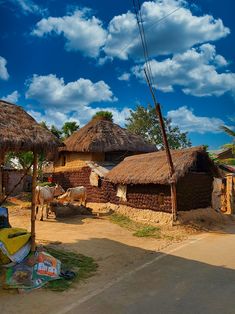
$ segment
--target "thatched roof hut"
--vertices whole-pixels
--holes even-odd
[[[169,168],[166,157],[166,151],[159,151],[159,152],[137,155],[125,158],[122,162],[111,170],[105,178],[116,184],[170,184]],[[175,178],[176,182],[194,167],[203,172],[208,172],[208,169],[215,174],[218,174],[217,169],[205,150],[201,147],[194,147],[190,148],[177,150],[171,150],[171,153],[175,169]]]
[[[171,190],[171,179],[165,151],[151,153],[138,155],[125,158],[122,162],[110,171],[105,178],[114,187],[116,187],[116,195],[112,191],[110,198],[111,203],[128,205],[134,208],[151,209],[151,210],[167,212],[171,213],[173,201]],[[205,208],[211,205],[211,196],[214,176],[219,176],[217,168],[206,152],[202,147],[195,147],[179,150],[172,150],[171,153],[175,169],[176,192],[177,210],[188,210],[200,208]]]
[[[142,137],[131,133],[125,129],[110,121],[103,118],[94,118],[86,125],[74,133],[68,138],[64,142],[65,146],[59,149],[60,151],[75,152],[92,152],[96,153],[103,152],[123,151],[136,152],[151,152],[156,151],[156,147],[150,143],[146,143]]]
[[[52,133],[42,127],[26,112],[21,107],[2,100],[0,100],[0,201],[3,202],[6,200],[7,196],[3,198],[2,173],[2,166],[4,162],[4,154],[9,151],[17,152],[26,151],[33,151],[33,165],[32,188],[31,226],[31,239],[32,237],[31,248],[34,253],[36,248],[35,237],[35,225],[36,189],[37,173],[38,153],[51,153],[56,151],[60,143],[59,142]],[[17,183],[19,184],[21,180]]]
[[[52,133],[45,129],[39,124],[21,107],[2,100],[0,100],[0,152],[15,151],[13,152],[22,151],[34,151],[38,153],[41,152],[51,152],[56,150],[59,144],[59,142],[56,138]]]

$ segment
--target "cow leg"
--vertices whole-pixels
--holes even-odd
[[[44,205],[41,205],[41,216],[40,221],[43,221],[44,220],[43,216],[44,210]]]
[[[48,220],[49,216],[49,207],[47,203],[46,208],[46,217]]]
[[[86,194],[85,192],[83,197],[84,207],[86,207]]]
[[[37,220],[38,213],[39,209],[39,205],[37,205],[36,208],[35,216],[35,220]]]

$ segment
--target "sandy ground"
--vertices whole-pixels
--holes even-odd
[[[165,226],[164,233],[169,234],[171,240],[165,237],[164,239],[140,238],[134,237],[131,232],[110,222],[107,216],[95,217],[76,216],[69,218],[65,218],[58,220],[51,218],[44,222],[36,221],[37,239],[37,243],[47,244],[52,242],[59,242],[56,247],[59,247],[93,257],[99,266],[97,273],[92,277],[83,283],[79,283],[68,291],[62,293],[47,291],[43,289],[22,295],[6,291],[0,289],[0,313],[32,313],[32,307],[34,307],[33,313],[44,313],[46,310],[52,313],[56,307],[80,297],[84,297],[87,293],[91,292],[128,271],[137,265],[141,264],[150,259],[160,251],[173,243],[184,240],[188,237],[198,233],[198,230],[194,228],[177,226],[173,227]],[[18,205],[9,207],[11,225],[24,228],[30,230],[30,209],[25,207],[16,199],[10,200]],[[40,306],[36,305],[40,302]]]

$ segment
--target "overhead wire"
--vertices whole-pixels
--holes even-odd
[[[146,53],[147,59],[148,68],[149,72],[149,77],[152,84],[153,86],[154,84],[154,80],[152,72],[150,60],[148,48],[145,32],[143,19],[142,17],[142,13],[141,9],[140,2],[141,1],[137,0],[138,4],[139,13],[141,26],[142,29],[143,39],[145,46]]]
[[[179,7],[170,12],[166,15],[161,18],[147,27],[146,26],[146,31],[148,31],[154,26],[160,23],[173,14],[177,11],[183,8],[181,7]],[[133,45],[133,40],[132,42],[125,46],[121,49],[120,48],[120,53],[124,52],[126,50]],[[139,35],[134,38],[136,39],[140,38],[139,37]]]
[[[136,17],[137,23],[139,30],[140,37],[143,50],[144,58],[145,61],[144,72],[148,77],[148,79],[151,85],[152,88],[153,86],[153,78],[150,61],[145,33],[144,28],[142,15],[141,8],[139,0],[133,0],[133,4]]]

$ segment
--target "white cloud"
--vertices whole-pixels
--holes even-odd
[[[129,81],[130,79],[131,74],[126,72],[124,73],[118,77],[118,80],[125,81]]]
[[[9,76],[6,66],[7,62],[6,59],[0,56],[0,79],[4,80],[8,80]]]
[[[174,86],[180,86],[185,94],[188,94],[196,96],[220,96],[227,92],[231,92],[235,96],[235,73],[223,72],[219,71],[221,67],[225,66],[229,63],[220,55],[216,55],[215,46],[208,44],[204,44],[197,49],[193,48],[181,54],[175,54],[172,58],[168,58],[162,61],[152,60],[151,65],[152,72],[156,87],[164,92],[171,92],[174,90]],[[135,66],[132,70],[137,77],[141,79],[143,78],[143,71],[142,73],[143,66]]]
[[[37,122],[45,121],[49,125],[54,125],[60,127],[67,121],[75,121],[81,126],[89,122],[93,115],[98,111],[102,110],[106,110],[112,112],[113,116],[114,122],[122,126],[125,126],[126,118],[128,118],[130,114],[130,109],[126,107],[120,110],[116,109],[118,108],[110,107],[104,108],[100,107],[93,108],[89,107],[83,107],[79,108],[76,112],[70,113],[66,113],[53,109],[46,110],[43,112],[32,110],[28,110],[28,113],[35,118]]]
[[[4,100],[14,104],[17,103],[18,100],[20,96],[19,92],[17,90],[8,95],[4,97],[2,97],[2,100]]]
[[[27,0],[10,0],[10,1],[18,6],[25,15],[33,13],[34,14],[44,15],[47,11],[48,10],[44,9],[35,3],[33,2],[35,1]]]
[[[51,75],[44,76],[34,75],[30,81],[28,81],[28,88],[26,94],[26,98],[31,99],[35,99],[43,105],[46,106],[50,106],[60,108],[64,111],[69,111],[76,110],[80,106],[86,106],[91,103],[104,101],[111,102],[116,100],[109,86],[103,81],[99,81],[94,83],[88,79],[81,78],[73,82],[65,83],[63,78],[57,78],[57,75],[49,74]]]
[[[187,6],[187,2],[183,0],[160,0],[158,1],[147,1],[142,4],[141,8],[148,47],[149,53],[151,57],[176,53],[181,52],[197,44],[201,44],[210,41],[214,41],[226,36],[231,32],[228,28],[224,26],[221,19],[216,19],[209,15],[198,16],[194,15]],[[136,23],[135,15],[129,11],[127,13],[114,17],[110,22],[108,28],[108,36],[105,45],[104,50],[107,55],[112,57],[116,57],[124,60],[130,57],[135,58],[142,58],[143,53]],[[161,21],[160,20],[181,6],[181,8],[165,19]]]
[[[182,132],[194,132],[202,134],[209,132],[212,133],[218,133],[222,131],[219,129],[221,125],[225,125],[224,121],[218,118],[197,116],[194,114],[192,109],[188,109],[185,105],[175,110],[168,111],[167,118],[171,118],[173,126],[179,126]]]
[[[26,99],[33,99],[39,102],[41,109],[40,111],[31,108],[27,111],[38,121],[45,120],[49,125],[53,124],[59,127],[66,121],[77,121],[81,125],[87,123],[96,112],[102,110],[107,110],[113,112],[114,121],[119,124],[123,125],[125,124],[125,120],[129,115],[129,108],[125,107],[124,109],[120,110],[114,107],[91,107],[91,103],[104,102],[113,102],[117,100],[114,96],[109,86],[103,81],[101,81],[94,83],[87,79],[80,78],[80,79],[74,82],[65,83],[63,78],[58,78],[54,75],[51,74],[46,76],[42,76],[34,75],[32,79],[26,83],[28,87],[26,94]]]
[[[80,120],[76,117],[71,118],[70,115],[63,112],[60,112],[53,109],[45,110],[44,112],[40,112],[30,109],[32,110],[28,110],[28,113],[35,118],[35,120],[39,122],[44,121],[48,124],[46,125],[54,125],[58,127],[60,127],[67,121],[76,121],[80,126]]]
[[[76,10],[73,14],[60,17],[54,17],[44,18],[37,23],[35,28],[32,33],[32,34],[36,36],[41,37],[47,34],[63,35],[66,40],[65,48],[69,51],[80,51],[85,55],[91,57],[96,57],[99,55],[100,49],[104,44],[106,39],[106,32],[102,25],[102,23],[99,19],[94,16],[90,16],[90,10],[86,9],[81,10]]]

